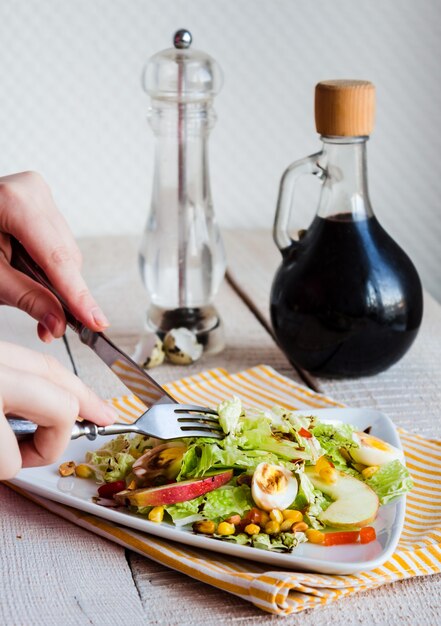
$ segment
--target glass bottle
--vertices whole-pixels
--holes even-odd
[[[150,299],[147,317],[148,326],[162,335],[174,328],[185,327],[194,332],[207,353],[217,353],[224,347],[223,331],[218,313],[212,302],[224,276],[226,264],[223,244],[215,218],[211,195],[208,162],[208,135],[216,119],[212,103],[222,84],[222,75],[218,64],[205,53],[189,49],[192,40],[189,31],[181,30],[174,35],[174,47],[157,53],[147,62],[143,78],[144,88],[151,98],[149,120],[156,138],[154,176],[150,212],[140,247],[139,258],[141,274]]]
[[[415,268],[408,256],[386,232],[376,219],[369,198],[367,182],[366,144],[373,126],[375,105],[375,87],[367,81],[325,81],[317,85],[315,100],[316,127],[324,144],[321,151],[291,165],[285,172],[282,178],[274,226],[274,239],[282,254],[282,263],[275,276],[271,293],[271,318],[277,340],[293,364],[315,374],[340,377],[374,374],[390,366],[403,356],[415,338],[421,321],[423,304],[421,283]],[[309,228],[295,242],[288,233],[294,185],[301,174],[314,174],[322,183],[320,200],[317,212]]]

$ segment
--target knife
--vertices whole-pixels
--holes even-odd
[[[11,236],[10,240],[12,253],[11,258],[11,266],[20,271],[46,288],[57,298],[63,309],[68,327],[77,333],[81,342],[93,350],[97,355],[126,386],[134,394],[149,408],[154,404],[163,403],[177,403],[149,374],[139,366],[124,352],[113,343],[104,333],[92,331],[81,323],[73,314],[64,300],[53,286],[44,272],[37,263],[33,260],[19,241]],[[28,433],[30,428],[29,421],[15,418],[8,418],[14,429]],[[151,345],[147,345],[147,349],[152,349],[157,341],[156,335],[151,333]]]

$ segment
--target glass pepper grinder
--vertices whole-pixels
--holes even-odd
[[[292,363],[315,374],[339,377],[349,377],[374,374],[388,368],[404,355],[416,337],[422,317],[423,303],[421,282],[412,261],[377,221],[370,203],[367,181],[366,144],[374,125],[375,89],[370,81],[334,80],[318,83],[315,94],[315,112],[316,126],[323,142],[322,150],[289,166],[282,178],[274,227],[274,239],[282,254],[282,262],[273,281],[271,296],[271,314],[274,331],[280,345]],[[321,196],[316,215],[311,224],[298,240],[292,239],[288,231],[295,183],[302,174],[314,174],[322,183]]]
[[[212,302],[225,273],[226,263],[223,244],[214,214],[211,195],[208,162],[208,136],[216,118],[213,108],[213,99],[223,85],[221,69],[214,59],[200,51],[190,49],[192,37],[188,30],[178,30],[173,37],[174,47],[155,54],[148,62],[144,70],[143,85],[151,100],[149,120],[156,137],[155,162],[151,206],[139,253],[141,274],[150,298],[147,321],[149,327],[162,336],[170,330],[183,327],[192,331],[207,353],[216,354],[225,347],[221,320]]]

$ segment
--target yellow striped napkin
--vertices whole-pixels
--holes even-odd
[[[234,594],[253,603],[263,610],[280,615],[286,615],[328,603],[342,597],[400,579],[441,572],[441,443],[399,430],[408,466],[414,478],[415,487],[407,500],[405,525],[397,550],[390,560],[377,569],[355,575],[341,576],[288,571],[268,571],[265,565],[231,558],[165,541],[48,500],[14,487],[19,492],[49,510],[89,530],[194,578]],[[221,369],[213,370],[169,384],[166,389],[179,401],[211,405],[234,394],[242,398],[245,405],[268,407],[277,404],[292,408],[341,406],[329,398],[311,391],[278,373],[268,366],[263,365],[232,375]],[[113,400],[120,413],[121,419],[132,421],[139,413],[141,405],[133,395]]]

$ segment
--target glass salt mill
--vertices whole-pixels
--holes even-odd
[[[155,163],[151,206],[139,253],[141,274],[150,298],[147,320],[147,325],[161,336],[173,329],[184,327],[192,331],[207,353],[217,353],[224,348],[224,337],[220,317],[212,302],[223,278],[226,265],[224,248],[214,214],[211,195],[208,162],[208,135],[216,119],[212,103],[222,84],[222,72],[216,61],[203,52],[190,49],[192,37],[188,30],[178,30],[173,37],[174,47],[155,54],[148,62],[144,70],[143,85],[151,100],[149,120],[156,137]]]

